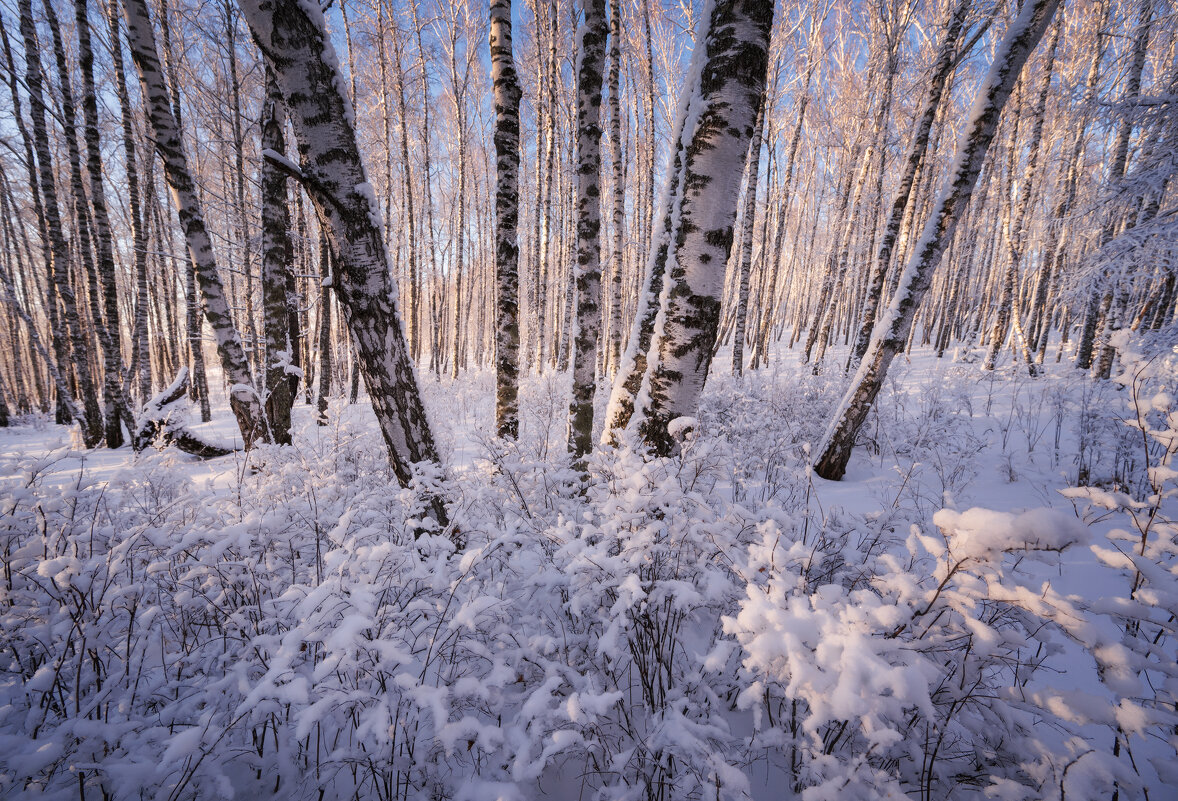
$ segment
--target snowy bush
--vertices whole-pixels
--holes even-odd
[[[1178,473],[1173,460],[1178,451],[1178,409],[1174,405],[1178,372],[1178,350],[1132,340],[1122,334],[1117,344],[1122,356],[1122,372],[1116,381],[1125,388],[1123,427],[1129,444],[1119,461],[1137,467],[1111,487],[1084,486],[1063,490],[1093,522],[1115,514],[1116,526],[1107,532],[1106,539],[1091,546],[1098,560],[1118,575],[1117,593],[1092,605],[1117,623],[1115,632],[1104,631],[1086,643],[1100,664],[1102,680],[1121,701],[1113,720],[1116,730],[1114,750],[1121,772],[1136,776],[1142,769],[1132,751],[1143,739],[1131,735],[1147,735],[1152,744],[1142,760],[1171,786],[1178,786],[1178,713],[1178,646],[1175,613],[1178,608],[1178,524],[1171,499],[1178,495]]]
[[[976,379],[958,365],[884,389],[870,464],[885,480],[854,504],[809,473],[806,453],[840,391],[839,377],[760,374],[714,382],[680,456],[656,460],[629,441],[591,456],[582,475],[560,447],[562,379],[550,375],[524,385],[529,413],[520,442],[448,434],[447,449],[469,461],[447,476],[421,467],[410,489],[399,489],[370,425],[341,404],[326,427],[303,426],[293,447],[262,446],[195,478],[198,464],[172,451],[146,452],[105,475],[68,451],[5,457],[0,472],[0,633],[0,797],[377,799],[577,797],[603,799],[1109,798],[1136,797],[1173,779],[1175,677],[1172,611],[1178,603],[1173,515],[1178,437],[1173,354],[1150,360],[1127,355],[1126,392],[1099,395],[1129,402],[1128,424],[1113,430],[1108,402],[1078,397],[1071,381],[1018,384],[982,412]],[[1074,466],[1082,416],[1089,415],[1091,466],[1117,482],[1067,491],[1091,526],[1055,509],[1008,513],[955,507],[977,481],[1010,486],[990,468],[1008,453],[1019,475]],[[426,385],[462,427],[486,416],[491,385],[478,373],[467,382]],[[431,531],[424,509],[439,494],[450,502],[453,530]],[[1098,594],[1066,591],[1075,570],[1091,572]],[[1109,457],[1107,443],[1135,441],[1137,451]],[[1034,444],[1055,439],[1045,458]]]

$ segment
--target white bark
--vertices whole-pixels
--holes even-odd
[[[577,90],[577,223],[575,280],[576,284],[576,333],[574,342],[572,399],[569,422],[569,450],[575,457],[582,457],[592,449],[593,405],[596,386],[595,377],[601,325],[600,292],[600,149],[601,137],[600,116],[607,33],[606,0],[584,0],[585,21],[580,32],[576,74]]]
[[[176,122],[160,66],[154,33],[145,0],[125,0],[124,6],[128,27],[128,40],[139,75],[157,151],[165,168],[165,176],[170,188],[204,302],[205,317],[215,335],[224,373],[230,385],[230,402],[247,448],[255,441],[266,436],[262,408],[236,326],[233,321],[217,268],[211,241],[205,225],[201,203],[189,169],[179,128]]]
[[[765,86],[773,4],[767,0],[732,0],[717,3],[706,14],[709,20],[705,35],[698,37],[696,47],[703,55],[703,67],[681,91],[691,98],[690,119],[679,142],[675,165],[682,176],[666,213],[669,221],[665,278],[641,390],[635,400],[638,431],[657,454],[669,454],[676,449],[678,432],[668,425],[677,418],[694,416],[707,375],[718,326],[725,269],[733,241],[737,199],[743,168]]]
[[[818,453],[815,470],[824,479],[842,478],[857,433],[882,385],[891,361],[906,345],[916,312],[931,283],[933,274],[968,203],[998,125],[1000,114],[1027,59],[1044,32],[1059,4],[1059,0],[1027,0],[1018,16],[1010,25],[978,92],[970,120],[961,136],[955,163],[926,223],[922,234],[900,279],[895,295],[872,335],[871,342],[850,389],[836,410]]]
[[[496,429],[499,436],[517,438],[519,432],[518,409],[518,385],[520,338],[519,321],[519,252],[517,228],[519,207],[518,176],[520,160],[519,144],[519,114],[521,91],[513,60],[510,0],[493,0],[490,9],[490,47],[495,100],[496,197],[495,252],[496,301],[497,317],[495,322],[496,408]]]
[[[297,0],[244,0],[240,7],[258,45],[275,72],[297,140],[302,167],[298,176],[314,203],[334,258],[332,282],[359,354],[361,371],[398,480],[407,485],[412,478],[412,463],[439,460],[430,425],[422,402],[397,308],[397,293],[382,232],[378,206],[357,147],[353,113],[319,5]],[[439,523],[445,523],[445,513],[439,501],[433,509]]]

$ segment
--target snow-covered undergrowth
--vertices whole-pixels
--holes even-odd
[[[453,466],[447,476],[424,470],[410,489],[398,488],[371,420],[357,407],[334,407],[331,427],[302,426],[292,448],[265,447],[203,465],[173,451],[119,457],[98,472],[65,449],[9,455],[0,466],[0,632],[0,796],[68,798],[769,798],[844,799],[923,798],[1133,798],[1174,785],[1176,548],[1173,453],[1178,449],[1178,413],[1171,411],[1177,369],[1172,356],[1131,358],[1121,387],[1097,387],[1063,369],[1038,380],[919,360],[891,380],[846,481],[834,485],[811,477],[805,456],[842,388],[841,378],[788,369],[714,378],[682,456],[654,461],[627,447],[595,455],[584,486],[562,453],[566,383],[559,377],[532,378],[522,392],[523,437],[511,445],[487,437],[493,381],[484,372],[425,388]],[[421,522],[433,493],[450,502],[456,530],[437,533]]]

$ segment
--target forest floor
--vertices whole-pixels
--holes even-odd
[[[324,797],[424,795],[426,786],[443,786],[472,798],[557,797],[573,788],[602,790],[613,782],[648,788],[667,767],[651,768],[645,753],[675,752],[698,783],[677,784],[673,797],[696,792],[712,783],[757,797],[781,797],[781,777],[792,771],[791,781],[798,787],[821,788],[833,775],[815,752],[809,769],[788,768],[781,759],[765,755],[773,740],[756,741],[764,731],[760,712],[726,715],[727,734],[666,734],[662,752],[653,745],[653,724],[640,724],[612,709],[624,706],[606,691],[619,678],[620,642],[630,641],[629,655],[635,656],[636,628],[613,631],[610,625],[627,603],[626,563],[609,567],[599,559],[587,574],[579,554],[561,556],[578,533],[591,543],[617,536],[623,520],[654,520],[671,529],[675,511],[700,507],[698,522],[709,538],[730,532],[733,539],[718,546],[731,567],[722,579],[711,573],[718,559],[705,557],[707,575],[670,574],[675,593],[699,593],[698,605],[679,610],[689,621],[703,608],[697,634],[681,634],[683,650],[697,653],[705,671],[729,662],[725,698],[740,699],[754,686],[768,699],[773,669],[781,670],[781,655],[760,659],[754,631],[741,633],[741,621],[757,613],[750,570],[766,571],[756,549],[789,533],[812,550],[799,574],[814,586],[840,581],[837,571],[854,564],[870,565],[878,587],[882,573],[872,552],[881,536],[892,545],[878,549],[902,560],[909,570],[926,572],[915,583],[937,575],[938,553],[919,561],[912,539],[936,531],[932,518],[942,510],[980,509],[972,525],[1003,527],[1029,510],[1053,509],[1065,516],[1083,518],[1091,542],[1105,543],[1110,531],[1126,527],[1124,514],[1060,491],[1082,485],[1141,496],[1149,454],[1141,443],[1141,433],[1124,423],[1134,415],[1130,388],[1113,382],[1093,383],[1066,358],[1035,379],[1008,364],[986,374],[970,353],[937,359],[928,348],[897,360],[842,482],[817,479],[806,467],[806,453],[822,433],[829,411],[847,384],[841,368],[846,353],[837,347],[828,355],[825,373],[815,376],[808,365],[799,365],[797,350],[775,352],[769,368],[747,372],[741,381],[728,374],[729,351],[719,354],[699,413],[700,429],[692,449],[692,465],[638,481],[641,460],[605,456],[590,466],[605,495],[580,498],[564,449],[569,377],[551,373],[527,378],[521,391],[521,438],[510,447],[492,438],[494,375],[487,370],[465,372],[458,380],[423,378],[422,389],[446,464],[446,476],[425,473],[413,491],[398,491],[381,464],[382,445],[369,404],[332,400],[327,426],[315,426],[310,405],[295,407],[293,449],[269,448],[203,461],[170,450],[136,455],[130,449],[79,451],[68,429],[35,419],[0,432],[0,511],[8,538],[4,563],[10,574],[34,573],[46,579],[43,586],[31,580],[25,590],[9,588],[10,608],[0,619],[9,651],[28,647],[31,665],[17,668],[12,660],[0,671],[0,755],[0,797],[22,786],[77,794],[67,776],[108,788],[155,788],[165,795],[211,797],[234,785],[240,791],[251,774],[277,788],[295,772],[331,765],[334,777]],[[403,634],[380,658],[394,665],[414,664],[415,680],[396,679],[412,703],[401,699],[379,724],[354,711],[374,708],[370,702],[355,702],[354,696],[379,669],[348,646],[349,656],[332,656],[332,639],[353,628],[345,611],[319,620],[306,607],[308,597],[324,598],[314,587],[328,584],[323,577],[338,574],[337,589],[361,607],[362,629],[381,619],[380,604],[364,606],[348,588],[388,580],[385,561],[363,574],[374,545],[367,537],[382,526],[394,539],[419,521],[422,492],[439,491],[450,500],[454,525],[469,548],[468,556],[443,566],[422,556],[429,568],[421,573],[392,570],[402,583],[438,584],[422,593],[438,619],[432,636]],[[998,691],[1047,692],[1061,698],[1074,689],[1114,705],[1113,693],[1103,687],[1083,635],[1027,637],[1021,643],[992,616],[987,623],[1005,633],[993,647],[994,665],[978,669]],[[143,575],[172,574],[153,589],[172,636],[186,643],[201,641],[204,647],[151,645],[151,631],[135,634],[110,622],[122,607],[114,600],[92,600],[92,610],[79,608],[52,625],[46,598],[81,575],[95,575],[94,540],[96,527],[105,549],[101,560],[109,584],[139,587]],[[1052,754],[1041,758],[1042,775],[1022,765],[1017,780],[1039,785],[1039,797],[1064,794],[1065,754],[1084,755],[1083,747],[1110,752],[1114,737],[1099,714],[1082,712],[1095,702],[1076,702],[1061,714],[1056,700],[1056,714],[1037,744]],[[1092,548],[1079,545],[1042,564],[1020,565],[1019,586],[1035,588],[1047,581],[1062,596],[1086,600],[1113,599],[1128,593],[1125,575],[1102,564]],[[887,714],[859,698],[872,692],[835,683],[826,690],[836,707],[842,694],[857,694],[864,746],[845,755],[842,780],[884,786],[894,778],[907,793],[929,786],[933,797],[954,792],[956,776],[921,767],[918,759],[906,768],[874,765],[865,780],[853,756],[871,752],[872,726],[885,726]],[[78,719],[94,717],[93,710],[120,680],[128,686],[136,658],[140,678],[154,661],[188,675],[185,685],[199,686],[193,675],[221,676],[190,694],[233,697],[217,715],[203,711],[216,705],[207,700],[185,702],[161,667],[159,679],[136,679],[161,698],[138,710],[135,691],[119,696],[125,712],[103,720],[115,728],[98,733],[79,725]],[[534,625],[552,634],[567,627],[565,646],[538,642],[539,631],[517,632],[528,641],[528,656],[478,657],[485,650],[503,652],[504,630],[528,625],[518,610],[560,605],[546,594],[558,593],[565,607],[598,607],[599,622],[579,630],[585,642],[578,657],[566,642],[577,625],[548,617]],[[348,724],[335,719],[334,731],[350,731],[360,743],[369,731],[385,729],[392,742],[387,764],[373,766],[337,742],[335,750],[306,745],[313,725],[324,725],[325,707],[350,708]],[[322,689],[331,670],[317,669],[306,675],[306,687],[281,676],[274,663],[284,661],[296,675],[299,656],[290,652],[282,635],[293,632],[326,650],[316,661],[332,664],[353,695]],[[1067,798],[1099,797],[1115,781],[1128,782],[1112,756],[1088,769],[1073,764]],[[454,680],[420,651],[431,653],[443,619],[456,630],[445,662],[464,682],[476,675],[477,690],[429,695]],[[1135,771],[1142,786],[1165,792],[1166,785],[1149,762],[1164,762],[1168,747],[1155,737],[1138,743]],[[502,545],[530,536],[544,544],[532,563],[515,554],[491,570],[482,559]],[[412,766],[395,732],[426,740],[426,719],[432,720],[431,767]],[[116,542],[130,542],[131,531],[150,553],[124,560],[141,565],[140,577],[122,578],[123,563],[111,567]],[[225,408],[218,407],[212,423],[193,426],[206,437],[225,441],[234,439],[233,421]],[[68,683],[61,675],[75,652],[109,641],[109,654],[95,657],[93,667],[78,664]],[[40,565],[21,567],[19,536],[35,538],[40,531]],[[233,606],[258,609],[260,617],[277,621],[273,632],[261,624],[234,622]],[[819,548],[840,565],[822,581],[809,577]],[[987,767],[977,789],[1007,787],[1005,768]],[[653,600],[659,577],[636,567],[645,597]],[[977,594],[975,598],[961,588],[958,606],[982,608],[994,600]],[[249,649],[269,654],[247,667],[226,664]],[[195,620],[209,611],[192,606],[194,596],[225,617],[214,624]],[[487,723],[509,707],[521,715],[516,726]],[[536,666],[543,657],[574,671],[565,675],[551,664],[532,675],[522,665]],[[267,589],[248,591],[240,576],[225,578],[239,568]],[[1033,678],[1026,666],[1044,657],[1025,658],[1027,651],[1050,654]],[[287,704],[290,732],[280,727],[274,704]],[[55,636],[34,636],[24,629],[40,625],[59,628]],[[700,719],[697,697],[679,712],[687,718]],[[1164,501],[1163,517],[1178,518],[1178,499]],[[646,493],[656,500],[633,501],[637,486],[662,488]],[[614,732],[603,724],[587,727],[583,720],[610,719],[617,714]],[[196,656],[216,640],[222,657]],[[252,725],[250,737],[233,739],[229,731]],[[406,724],[406,703],[418,711],[412,727]],[[389,625],[413,628],[404,618],[391,614]],[[464,667],[483,658],[494,666],[486,670]],[[510,587],[512,575],[527,577],[526,588]],[[614,543],[610,558],[628,553],[626,544]],[[1115,638],[1107,618],[1092,625]],[[754,702],[735,700],[731,708],[747,711]],[[278,756],[291,742],[299,758]],[[718,765],[734,766],[745,778],[726,774]],[[747,651],[743,663],[736,655],[735,637]],[[678,483],[671,490],[658,483],[669,475]],[[251,551],[268,555],[253,562],[245,556]],[[434,544],[438,559],[446,558],[444,545]],[[541,578],[549,567],[563,579]],[[176,731],[193,731],[192,739],[182,741]],[[516,683],[527,689],[525,695],[511,695]],[[277,747],[265,745],[268,725]],[[560,732],[571,726],[578,734],[560,738]],[[89,530],[91,562],[83,552]],[[667,666],[668,675],[679,677],[679,666]],[[287,597],[299,586],[302,602]],[[511,677],[495,677],[507,663]],[[769,559],[770,571],[778,570],[777,555]],[[893,689],[876,693],[881,696],[903,695]],[[821,532],[816,542],[807,539],[808,531]],[[143,716],[162,716],[146,727]],[[852,715],[813,721],[815,726]],[[200,580],[192,579],[195,564],[201,567]],[[658,704],[653,697],[644,696],[647,708]],[[969,761],[959,754],[941,760]],[[595,661],[606,665],[593,677]],[[558,592],[553,581],[568,581]],[[448,598],[444,613],[437,598]],[[354,564],[341,566],[344,553]],[[50,544],[56,526],[60,539]],[[787,683],[789,669],[777,679]],[[865,659],[884,652],[864,652]]]

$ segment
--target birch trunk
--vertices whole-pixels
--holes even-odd
[[[152,378],[150,352],[148,341],[148,310],[147,245],[144,228],[143,211],[141,205],[137,150],[134,138],[131,107],[126,83],[117,0],[112,0],[107,10],[116,92],[119,99],[125,171],[129,204],[135,285],[134,319],[132,325],[132,372],[140,403],[146,403],[152,396]]]
[[[157,151],[165,168],[165,174],[187,242],[197,282],[203,295],[205,317],[216,337],[223,370],[230,385],[229,402],[238,424],[247,450],[255,441],[266,438],[262,410],[238,332],[233,322],[217,268],[200,201],[187,162],[179,128],[175,119],[161,71],[155,39],[145,0],[125,0],[124,6],[128,27],[128,40],[139,75]]]
[[[291,443],[291,410],[297,389],[297,376],[285,369],[294,362],[297,342],[290,339],[291,316],[296,314],[288,288],[293,278],[289,209],[287,203],[287,176],[268,159],[263,158],[261,167],[262,233],[262,256],[261,277],[263,301],[263,323],[265,342],[265,407],[270,433],[276,443],[286,445]],[[283,154],[285,150],[285,116],[280,89],[269,66],[265,67],[265,97],[260,124],[262,151]]]
[[[1008,325],[1013,325],[1023,359],[1033,377],[1039,372],[1017,308],[1018,301],[1016,289],[1024,250],[1024,228],[1031,195],[1037,184],[1047,100],[1061,25],[1057,23],[1046,56],[1046,64],[1032,114],[1032,126],[1026,165],[1015,203],[1007,221],[1005,233],[1007,271],[1004,280],[1003,298],[984,368],[991,370],[995,367],[999,351],[1006,337]],[[1011,153],[1017,153],[1018,142],[1012,142]],[[1014,169],[1013,155],[1010,169]],[[1018,132],[1012,130],[1012,138]]]
[[[861,179],[866,177],[860,168],[861,144],[857,142],[849,155],[848,165],[842,169],[844,179],[838,191],[838,203],[834,223],[830,230],[835,233],[822,275],[822,281],[815,300],[816,304],[801,359],[803,364],[809,363],[830,308],[833,304],[835,282],[840,273],[841,250],[844,242],[845,232],[851,218],[850,214],[852,185],[856,185],[856,193],[861,189],[862,180],[856,180],[857,173]]]
[[[209,422],[211,418],[211,403],[204,357],[202,324],[200,318],[200,303],[197,292],[197,278],[191,250],[185,247],[184,252],[185,276],[185,341],[192,368],[192,380],[189,387],[190,397],[199,403],[202,422]],[[182,132],[183,126],[177,70],[171,42],[169,6],[163,2],[160,6],[160,29],[162,38],[164,65],[169,91],[168,95],[176,130]],[[157,227],[158,239],[162,241],[164,237],[164,229],[161,223]],[[178,368],[174,365],[165,371],[164,375],[174,375]],[[162,222],[158,204],[155,211]],[[233,272],[230,276],[232,298]],[[171,308],[171,293],[167,297]],[[169,249],[172,238],[168,235]],[[154,183],[149,179],[148,187]]]
[[[46,291],[40,300],[45,309],[49,328],[48,333],[50,341],[49,350],[57,362],[50,367],[63,369],[68,362],[61,360],[68,351],[61,327],[56,301],[52,286],[52,253],[45,210],[41,197],[38,163],[34,155],[34,139],[24,122],[19,94],[17,73],[7,32],[4,26],[0,25],[0,43],[3,47],[7,70],[13,117],[24,146],[24,153],[34,214],[40,235],[42,262],[47,275]],[[68,393],[59,397],[55,407],[57,424],[69,423],[68,411],[65,401],[70,397]],[[33,86],[25,81],[31,95]],[[30,264],[32,260],[31,250],[28,255]]]
[[[595,374],[601,326],[600,291],[600,244],[601,210],[600,206],[601,138],[600,114],[607,34],[606,0],[584,0],[584,21],[580,32],[576,74],[577,96],[577,163],[576,172],[577,206],[575,283],[576,287],[575,339],[573,345],[573,383],[569,419],[569,450],[578,460],[592,449],[593,408],[596,387]]]
[[[11,269],[7,263],[12,257],[11,248],[5,248],[3,255],[6,269],[0,270],[0,283],[3,289],[3,299],[24,323],[31,346],[41,357],[59,396],[72,418],[78,421],[84,433],[85,412],[78,407],[71,394],[66,380],[52,356],[42,343],[37,327],[36,322],[17,298],[17,291],[11,279]],[[9,211],[7,202],[4,195],[0,195],[0,212],[3,216],[6,233],[9,225],[8,219]]]
[[[1026,329],[1028,338],[1027,345],[1028,349],[1033,352],[1037,349],[1039,322],[1042,318],[1047,302],[1047,291],[1049,284],[1053,254],[1044,249],[1029,305],[1030,315]],[[1062,30],[1062,15],[1054,24],[1036,103],[1035,113],[1036,124],[1040,131],[1045,118],[1046,104],[1054,70],[1059,41]]]
[[[408,308],[406,312],[407,339],[412,354],[420,351],[419,275],[417,233],[413,179],[413,173],[409,152],[409,122],[405,86],[405,71],[402,65],[400,34],[394,25],[392,35],[396,72],[396,92],[401,125],[401,151],[405,209],[405,228],[407,239],[406,251],[408,267],[407,283],[409,292]]]
[[[772,256],[761,302],[760,317],[755,330],[751,366],[767,365],[769,342],[776,305],[781,255],[787,226],[787,214],[792,198],[791,192],[797,154],[800,144],[806,111],[809,104],[809,89],[813,72],[813,59],[808,67],[797,112],[797,118],[787,153],[783,184],[778,203],[780,209]]]
[[[1138,101],[1152,23],[1153,0],[1143,0],[1134,41],[1133,53],[1126,80],[1124,95],[1120,102],[1127,108],[1133,108]],[[1116,351],[1111,339],[1124,326],[1128,307],[1127,291],[1110,287],[1107,291],[1111,296],[1110,311],[1105,317],[1105,324],[1102,338],[1103,346],[1093,366],[1093,373],[1096,378],[1109,379]],[[1119,123],[1113,144],[1109,183],[1112,190],[1116,190],[1125,177],[1128,157],[1128,149],[1133,127],[1132,114],[1124,113]],[[1115,236],[1116,222],[1111,219],[1103,228],[1100,246],[1104,247]],[[1125,223],[1126,227],[1133,227],[1136,223],[1133,215]],[[1140,207],[1143,202],[1143,197],[1136,205]],[[1126,277],[1122,276],[1122,286]]]
[[[635,409],[635,403],[647,369],[647,356],[655,328],[670,248],[673,218],[672,210],[679,203],[683,185],[686,147],[685,134],[690,138],[691,132],[685,130],[688,115],[692,112],[691,91],[683,91],[679,97],[673,140],[677,147],[659,206],[659,219],[653,223],[645,272],[639,290],[631,332],[611,391],[602,437],[602,443],[616,443],[614,432],[628,427]],[[694,51],[684,86],[697,86],[705,58],[705,48],[697,47]]]
[[[319,369],[316,408],[316,421],[319,426],[326,426],[329,422],[327,414],[328,398],[331,392],[333,365],[331,335],[332,316],[331,299],[329,288],[334,283],[334,255],[326,238],[321,233],[320,242],[320,276],[318,300],[318,343]]]
[[[752,257],[753,238],[759,182],[760,155],[765,112],[764,102],[758,110],[747,161],[745,200],[741,230],[741,242],[738,254],[737,293],[737,304],[733,336],[732,373],[739,378],[743,373],[743,359]]]
[[[263,54],[274,69],[297,140],[302,169],[292,167],[311,196],[335,259],[332,282],[360,357],[360,368],[398,480],[405,486],[413,479],[412,464],[439,459],[397,310],[397,294],[382,233],[378,207],[357,146],[351,106],[342,92],[337,60],[318,7],[291,0],[243,0],[242,11]],[[440,502],[433,505],[437,521],[445,525],[446,517]]]
[[[609,82],[610,135],[609,140],[611,165],[613,175],[612,198],[612,232],[609,301],[608,343],[604,361],[606,372],[612,375],[617,369],[621,354],[622,340],[621,332],[622,324],[621,305],[624,262],[625,220],[625,170],[622,160],[621,138],[622,134],[620,97],[621,87],[621,67],[620,48],[621,26],[621,0],[614,0],[610,13]]]
[[[422,36],[422,26],[417,16],[416,3],[408,3],[415,31],[418,50],[418,70],[421,76],[423,97],[422,112],[422,143],[423,159],[422,182],[425,204],[425,237],[427,248],[426,264],[432,272],[435,266],[436,250],[433,203],[431,184],[431,134],[429,111],[430,101],[428,85],[428,75],[425,63],[425,51]],[[412,344],[414,358],[420,357],[421,344],[415,340]]]
[[[855,439],[882,385],[892,360],[905,346],[920,302],[930,286],[933,274],[969,201],[997,127],[1001,112],[1026,61],[1046,29],[1059,4],[1059,0],[1026,0],[1019,15],[1010,25],[978,92],[969,122],[962,134],[955,163],[924,227],[922,235],[900,279],[895,296],[872,336],[869,346],[850,389],[838,408],[818,453],[815,470],[823,478],[837,480],[843,476]]]
[[[122,445],[124,441],[121,423],[126,422],[129,431],[133,426],[122,384],[124,369],[121,352],[121,327],[117,293],[111,228],[102,181],[103,170],[97,106],[97,98],[93,68],[94,62],[87,9],[87,0],[75,0],[75,20],[79,46],[78,60],[83,80],[82,101],[87,168],[90,184],[90,203],[93,214],[96,266],[102,291],[103,314],[107,340],[104,344],[104,400],[107,405],[105,438],[108,447],[114,448]]]
[[[33,126],[33,137],[39,172],[40,191],[44,207],[51,265],[50,304],[54,292],[61,303],[61,318],[73,356],[72,360],[64,338],[55,338],[57,366],[63,372],[74,363],[78,389],[82,402],[82,417],[78,417],[78,406],[70,409],[83,431],[83,445],[94,448],[103,437],[102,418],[96,393],[84,358],[89,351],[79,317],[76,298],[70,279],[70,250],[63,231],[47,125],[48,110],[44,100],[44,78],[40,62],[40,49],[32,17],[31,0],[19,0],[20,27],[26,53],[26,85],[29,96]]]
[[[856,336],[847,370],[856,368],[869,348],[893,253],[918,174],[928,148],[930,135],[944,92],[946,82],[954,67],[954,55],[972,0],[959,0],[944,28],[924,102],[914,129],[898,187],[880,243],[866,296],[861,324]]]
[[[725,269],[733,241],[737,194],[765,85],[773,4],[767,0],[724,0],[711,8],[706,26],[697,39],[698,69],[691,70],[680,94],[690,98],[689,122],[676,142],[675,170],[682,176],[666,210],[666,279],[647,359],[648,364],[636,402],[638,431],[656,454],[670,455],[677,447],[682,427],[669,426],[673,420],[694,415],[707,374],[718,325]]]
[[[1009,145],[1007,149],[1006,181],[1002,181],[1001,210],[999,226],[1000,234],[1005,241],[1006,259],[993,266],[1002,267],[997,289],[997,299],[996,308],[987,353],[982,366],[983,371],[994,371],[1000,351],[1006,342],[1010,328],[1017,281],[1019,244],[1014,240],[1017,224],[1014,219],[1017,213],[1013,207],[1015,202],[1011,198],[1015,185],[1013,175],[1017,161],[1019,104],[1016,100],[1009,126]]]
[[[513,57],[511,15],[511,0],[492,0],[490,8],[490,47],[495,103],[495,124],[494,141],[496,153],[495,233],[496,329],[495,345],[496,389],[496,432],[501,437],[517,438],[519,433],[518,406],[518,385],[520,338],[519,317],[519,250],[517,229],[519,208],[518,179],[520,160],[519,119],[521,92]]]
[[[1100,65],[1103,58],[1107,37],[1105,30],[1112,3],[1102,0],[1098,8],[1095,34],[1095,45],[1085,85],[1084,100],[1085,111],[1073,147],[1073,160],[1069,165],[1068,182],[1058,207],[1059,216],[1067,216],[1074,201],[1083,166],[1080,160],[1084,155],[1087,129],[1091,107],[1095,100],[1099,78]],[[1097,320],[1097,312],[1101,299],[1100,290],[1094,287],[1090,291],[1085,310],[1083,325],[1078,344],[1075,367],[1086,370],[1091,367]],[[1053,231],[1058,238],[1053,242],[1052,252],[1056,254],[1056,274],[1061,271],[1065,248],[1061,222]]]

